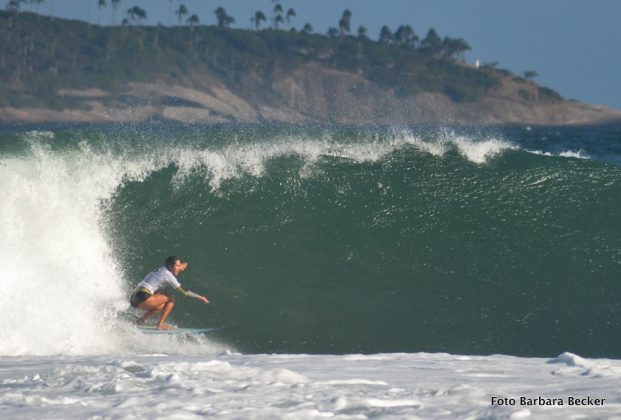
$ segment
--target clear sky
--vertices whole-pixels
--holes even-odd
[[[308,21],[317,32],[325,33],[330,26],[336,27],[343,10],[348,9],[352,11],[352,31],[363,25],[368,29],[369,36],[376,39],[382,25],[387,25],[393,30],[400,24],[410,24],[422,39],[431,26],[441,35],[465,39],[473,49],[466,54],[467,61],[498,62],[499,66],[520,74],[526,70],[535,70],[539,75],[537,81],[556,90],[566,98],[621,108],[621,0],[363,0],[280,0],[285,11],[292,7],[297,13],[291,24],[299,29]],[[117,23],[121,21],[123,12],[136,4],[147,11],[147,24],[178,24],[177,17],[170,13],[183,4],[205,24],[215,24],[214,11],[220,5],[237,20],[233,27],[249,28],[252,10],[262,10],[269,18],[274,5],[273,0],[122,0],[116,18]],[[38,8],[41,13],[80,19],[94,23],[111,24],[113,16],[109,0],[107,9],[99,11],[98,0],[47,0]],[[24,6],[33,11],[36,6]]]

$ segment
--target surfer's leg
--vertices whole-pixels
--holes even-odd
[[[148,311],[141,317],[142,321],[145,321],[150,318],[154,316],[164,308],[164,304],[161,305]]]
[[[153,295],[138,305],[138,309],[144,310],[148,311],[140,318],[144,321],[160,312],[164,310],[166,305],[170,302],[174,302],[174,297],[167,295],[158,293]],[[167,312],[170,313],[170,310]]]
[[[157,327],[159,329],[165,329],[167,330],[175,328],[167,324],[165,324],[165,321],[172,310],[175,304],[174,299],[165,304],[159,319]]]

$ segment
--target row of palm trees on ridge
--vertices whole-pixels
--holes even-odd
[[[469,45],[465,40],[446,37],[442,39],[433,28],[429,30],[425,38],[421,40],[410,25],[400,25],[394,33],[385,24],[381,29],[379,35],[379,43],[394,44],[407,47],[419,47],[430,51],[433,55],[453,58],[462,57],[464,52],[471,49]],[[273,8],[271,18],[271,28],[277,30],[286,23],[290,25],[290,30],[295,31],[291,24],[293,18],[297,16],[295,9],[289,8],[287,12],[279,0],[272,0]],[[327,32],[328,36],[342,38],[351,34],[351,24],[353,15],[350,10],[345,10],[338,22],[338,27],[330,27]],[[126,17],[120,23],[125,26],[132,25],[138,25],[147,19],[147,11],[136,5],[125,10]],[[180,25],[186,24],[193,28],[201,23],[197,14],[191,14],[185,4],[179,4],[174,12]],[[38,13],[40,5],[47,0],[7,0],[6,9],[18,14],[23,5],[33,5]],[[219,27],[228,28],[236,22],[235,18],[229,15],[223,7],[219,6],[214,12]],[[123,0],[87,0],[90,16],[90,3],[95,2],[100,12],[108,5],[112,6],[113,15],[112,20],[114,25],[117,10]],[[264,23],[268,23],[268,18],[263,11],[256,10],[250,20],[255,30],[259,31]],[[368,29],[361,25],[357,31],[357,38],[368,39]],[[313,33],[313,26],[307,22],[300,31],[304,33]],[[174,3],[180,0],[168,0],[169,8],[169,13],[172,17]],[[50,15],[53,14],[53,0],[48,0],[50,4]]]

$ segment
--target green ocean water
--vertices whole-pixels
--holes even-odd
[[[109,256],[122,280],[124,295],[168,255],[179,255],[191,264],[179,281],[188,288],[209,297],[210,306],[180,297],[171,319],[183,327],[223,327],[218,338],[245,352],[328,353],[432,352],[545,356],[571,351],[586,356],[621,357],[620,321],[621,317],[621,133],[620,127],[576,128],[497,127],[492,129],[299,127],[230,126],[215,127],[158,126],[5,130],[0,134],[2,162],[6,174],[31,166],[34,175],[48,164],[68,175],[75,200],[93,196],[98,218],[95,228],[105,238]],[[47,178],[32,176],[35,182],[45,183]],[[53,258],[49,255],[34,255],[30,258]]]

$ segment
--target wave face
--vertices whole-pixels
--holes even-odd
[[[156,126],[148,127],[6,132],[0,134],[0,219],[0,243],[3,265],[0,299],[5,326],[0,333],[0,354],[77,354],[142,351],[155,344],[118,327],[115,313],[126,308],[129,291],[147,272],[160,265],[167,255],[177,254],[190,261],[190,269],[180,276],[181,284],[210,298],[211,306],[180,298],[171,320],[184,327],[221,326],[226,343],[247,352],[330,353],[416,352],[495,353],[532,356],[557,354],[567,350],[589,356],[621,357],[618,331],[621,258],[621,136],[618,127],[558,129],[542,128],[498,128],[491,131],[436,129],[319,129],[292,127],[222,127],[210,128]],[[168,346],[178,352],[199,352],[216,344],[207,342]]]

